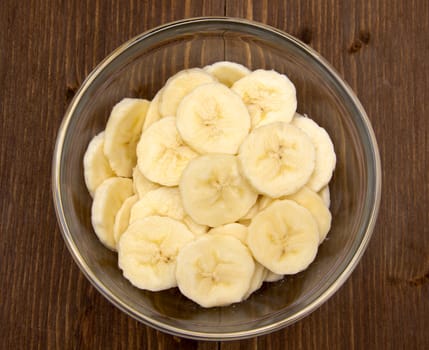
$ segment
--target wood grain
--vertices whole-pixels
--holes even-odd
[[[217,1],[152,1],[76,0],[64,1],[28,0],[25,5],[11,0],[2,0],[0,9],[0,160],[0,349],[122,349],[315,349],[429,349],[429,234],[427,226],[429,207],[428,155],[429,47],[429,3],[423,0],[406,1],[270,1],[233,0]],[[152,27],[181,18],[205,15],[243,17],[266,23],[295,35],[318,51],[334,66],[357,93],[373,125],[379,144],[383,168],[383,196],[377,226],[367,251],[350,279],[330,300],[309,316],[284,330],[249,340],[220,343],[192,341],[167,335],[138,323],[115,308],[91,286],[74,263],[60,235],[53,208],[50,186],[51,159],[57,131],[68,103],[89,72],[109,53],[123,42]]]

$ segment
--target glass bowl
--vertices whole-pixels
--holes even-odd
[[[364,109],[352,91],[331,66],[312,49],[290,35],[268,26],[240,19],[207,17],[188,19],[158,27],[140,35],[116,49],[87,77],[69,106],[59,130],[53,160],[52,185],[57,218],[65,241],[75,261],[89,280],[109,301],[134,318],[148,325],[169,333],[190,338],[220,340],[245,338],[267,333],[294,323],[320,306],[343,284],[361,258],[373,231],[380,201],[381,179],[380,159],[375,137]],[[327,239],[320,247],[317,257],[307,270],[275,283],[266,283],[246,301],[226,307],[204,309],[181,295],[177,288],[155,293],[134,288],[123,276],[117,265],[117,255],[104,247],[93,232],[90,219],[91,199],[85,186],[83,174],[83,156],[90,139],[104,128],[112,106],[124,97],[139,97],[151,99],[171,75],[185,68],[200,67],[222,60],[228,60],[241,63],[253,70],[259,68],[272,69],[285,74],[293,81],[297,89],[298,111],[309,115],[325,128],[332,137],[337,157],[337,165],[330,186],[331,195],[332,227]]]

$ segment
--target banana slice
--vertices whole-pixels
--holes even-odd
[[[291,200],[276,201],[267,208],[254,217],[249,227],[247,243],[252,252],[255,259],[267,268],[277,274],[294,274],[299,272],[305,270],[314,259],[318,250],[319,240],[319,234],[317,224],[314,218],[308,210]]]
[[[308,188],[304,187],[297,192],[284,198],[289,199],[294,201],[298,204],[304,207],[312,214],[316,221],[318,226],[319,234],[319,244],[323,241],[330,230],[332,217],[330,212],[319,195]]]
[[[267,275],[265,277],[264,282],[276,282],[284,278],[284,275],[280,274],[277,274],[271,271],[267,270]]]
[[[305,133],[296,127],[282,122],[276,122],[261,127],[254,130],[248,135],[241,145],[238,156],[243,174],[258,192],[274,198],[293,193],[306,184],[313,172],[315,165],[315,150],[311,141]]]
[[[132,174],[134,190],[135,193],[138,194],[138,197],[141,198],[148,192],[156,189],[160,187],[158,184],[152,182],[145,177],[139,170],[137,166],[133,169],[133,174]]]
[[[168,79],[160,96],[159,109],[160,114],[164,117],[167,116],[175,116],[178,106],[182,99],[196,87],[203,84],[214,82],[215,78],[200,68],[193,68],[191,69],[183,70]]]
[[[197,223],[214,227],[234,222],[247,213],[257,199],[257,194],[248,183],[239,171],[237,158],[231,155],[219,154],[211,154],[198,157],[191,161],[183,172],[180,181],[179,187],[184,207],[189,216]]]
[[[159,109],[160,97],[163,91],[162,87],[156,94],[150,103],[148,108],[142,130],[146,130],[148,127],[162,118],[162,116],[159,111]]]
[[[315,148],[316,152],[315,169],[307,184],[309,188],[316,192],[320,191],[324,186],[328,184],[332,176],[336,163],[336,157],[333,144],[326,130],[319,126],[316,122],[309,118],[296,114],[292,122],[292,124],[300,129],[309,136]]]
[[[116,177],[106,179],[97,189],[96,189],[91,211],[91,220],[95,233],[103,244],[110,249],[116,250],[116,244],[113,231],[115,219],[117,213],[126,199],[133,195],[133,185],[131,179]]]
[[[276,200],[272,198],[267,196],[261,195],[259,201],[259,206],[260,210],[258,211],[261,211],[266,208]]]
[[[276,121],[282,121],[288,123],[292,120],[297,107],[296,90],[292,82],[284,75],[272,70],[271,71],[259,69],[254,71],[248,75],[234,83],[232,89],[241,97],[248,108],[252,122],[252,129]]]
[[[249,69],[242,65],[234,62],[224,61],[220,61],[208,66],[204,67],[204,70],[215,77],[219,82],[225,85],[230,88],[235,82],[246,76],[252,72]]]
[[[123,272],[124,276],[135,286],[142,289],[153,291],[157,291],[171,288],[176,286],[176,261],[179,250],[194,239],[193,235],[184,224],[178,221],[167,217],[154,216],[150,216],[132,223],[124,233],[120,239],[118,247],[118,263]]]
[[[330,206],[330,193],[329,186],[327,185],[321,189],[318,193],[318,194],[322,199],[325,205],[329,208]]]
[[[111,168],[107,158],[105,157],[103,149],[104,149],[104,138],[105,132],[103,131],[96,135],[90,142],[85,153],[83,162],[84,170],[84,178],[86,186],[91,196],[94,197],[95,190],[102,182],[108,178],[116,176],[116,175]]]
[[[250,129],[250,117],[246,107],[240,97],[225,86],[219,83],[211,83],[199,86],[183,98],[177,110],[177,128],[183,140],[198,152],[202,154],[209,153],[217,153],[236,154],[240,145]]]
[[[177,187],[172,188],[164,187],[159,188],[148,192],[132,206],[129,221],[131,223],[149,216],[157,215],[158,216],[166,216],[185,223],[191,231],[197,235],[205,234],[209,228],[204,225],[200,225],[193,221],[186,213],[183,207],[179,191]]]
[[[176,128],[176,117],[166,117],[151,125],[143,134],[137,146],[138,168],[145,177],[151,181],[166,186],[177,186],[183,170],[191,159],[195,158],[197,154],[183,142]]]
[[[260,289],[264,281],[267,274],[268,274],[268,270],[262,265],[257,262],[255,262],[255,268],[250,283],[249,288],[245,294],[243,298],[243,300],[245,300],[253,293],[257,290]]]
[[[237,239],[233,237],[224,235],[206,235],[188,244],[181,249],[177,258],[177,268],[176,273],[177,283],[180,290],[185,296],[204,307],[224,306],[241,301],[244,297],[250,286],[250,282],[254,273],[255,266],[254,261],[248,249]]]
[[[132,206],[136,203],[138,199],[138,195],[133,195],[125,200],[122,205],[118,211],[115,217],[113,229],[113,236],[117,247],[120,238],[125,231],[129,225],[130,213]]]
[[[245,245],[247,245],[247,235],[248,231],[247,226],[237,223],[229,223],[231,224],[227,224],[210,229],[208,233],[213,235],[218,234],[225,235],[229,235],[234,237],[238,239]]]
[[[147,110],[149,105],[149,101],[140,99],[125,98],[115,105],[112,110],[106,126],[104,148],[104,152],[109,161],[111,167],[119,177],[131,177],[133,168],[136,164],[136,146],[141,134],[143,124]]]

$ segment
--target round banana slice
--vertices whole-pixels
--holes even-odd
[[[248,135],[241,145],[238,156],[242,171],[245,176],[256,190],[262,194],[275,198],[295,192],[307,183],[315,167],[315,149],[309,137],[302,131],[296,127],[282,122],[276,122],[261,127],[254,130]]]
[[[318,194],[322,199],[327,208],[331,207],[330,206],[330,190],[328,185],[325,185],[318,193]]]
[[[235,82],[246,76],[252,72],[246,67],[240,64],[234,62],[224,61],[220,61],[208,66],[204,67],[204,70],[215,77],[219,82],[225,85],[230,88]]]
[[[120,239],[118,247],[118,263],[123,272],[124,276],[135,286],[142,289],[153,291],[157,291],[171,288],[176,286],[176,261],[179,250],[194,239],[193,235],[184,224],[178,221],[167,217],[154,216],[150,216],[132,223],[124,233]]]
[[[250,295],[260,288],[261,288],[262,285],[268,272],[267,273],[268,270],[262,265],[257,262],[255,262],[255,267],[254,272],[251,279],[249,288],[245,294],[243,298],[243,300],[247,299]]]
[[[132,179],[133,179],[134,192],[139,196],[137,197],[141,198],[148,192],[156,189],[160,187],[159,185],[147,179],[140,171],[137,166],[133,169]]]
[[[141,199],[134,204],[131,210],[129,221],[131,223],[149,216],[157,215],[158,216],[166,216],[185,223],[191,231],[197,235],[205,234],[209,228],[204,225],[200,225],[193,221],[186,213],[183,207],[179,191],[177,187],[170,188],[166,187],[160,187],[160,188],[147,192]]]
[[[214,82],[216,80],[210,74],[199,68],[194,68],[181,71],[168,79],[160,96],[159,111],[162,116],[175,116],[178,106],[182,99],[196,87],[203,84]]]
[[[132,206],[136,203],[138,199],[138,195],[133,195],[125,200],[122,205],[118,211],[115,217],[113,229],[113,236],[117,247],[120,238],[125,231],[129,225],[130,214]]]
[[[229,223],[231,224],[227,224],[213,228],[207,233],[214,235],[216,234],[227,235],[228,235],[232,236],[238,239],[245,245],[247,245],[247,236],[248,230],[247,226],[237,223]]]
[[[268,269],[277,274],[295,274],[306,269],[314,259],[318,250],[319,240],[319,234],[317,224],[314,218],[308,210],[291,200],[281,200],[275,202],[255,216],[249,227],[247,243],[253,254],[254,258]]]
[[[125,98],[115,105],[112,110],[106,126],[105,133],[104,152],[109,161],[111,167],[119,177],[132,177],[132,171],[136,164],[136,146],[141,134],[143,124],[149,104],[149,101],[141,99]]]
[[[221,154],[211,154],[198,157],[191,161],[183,172],[180,181],[179,187],[183,203],[185,210],[197,223],[214,227],[237,221],[241,217],[246,214],[256,201],[257,195],[247,181],[241,174],[238,168],[238,162],[236,156]]]
[[[251,117],[252,125],[252,129],[276,121],[282,121],[288,123],[291,121],[295,113],[297,105],[296,92],[294,84],[284,75],[272,70],[266,70],[258,69],[234,83],[232,89],[241,97],[248,108]]]
[[[85,153],[83,162],[84,170],[84,177],[85,183],[90,194],[93,198],[96,189],[102,182],[108,178],[117,176],[111,168],[108,160],[105,156],[103,151],[104,147],[104,138],[105,132],[103,131],[93,137],[89,144]]]
[[[152,125],[142,133],[141,138],[137,146],[138,167],[142,174],[151,181],[166,186],[177,186],[183,170],[191,159],[196,157],[198,154],[185,144],[178,133],[176,127],[176,117],[165,117]]]
[[[315,168],[313,173],[306,185],[311,189],[316,192],[320,191],[324,186],[328,184],[332,176],[336,163],[336,157],[332,141],[325,129],[319,126],[316,122],[309,118],[296,114],[292,122],[292,124],[300,129],[309,136],[314,146],[316,151]]]
[[[329,210],[325,205],[323,201],[319,195],[308,188],[304,186],[297,192],[291,195],[285,197],[285,199],[289,199],[294,201],[300,205],[306,208],[312,214],[316,221],[318,226],[319,234],[319,243],[323,242],[330,229],[332,216]]]
[[[116,243],[114,237],[114,224],[116,215],[125,200],[129,197],[133,195],[133,185],[131,180],[127,178],[114,177],[105,180],[96,190],[95,193],[91,211],[91,220],[95,233],[103,244],[110,249],[115,250],[116,248]]]
[[[164,89],[160,89],[156,94],[150,103],[148,108],[142,130],[146,130],[148,127],[162,118],[162,116],[159,111],[159,107],[160,97]]]
[[[264,282],[276,282],[284,278],[284,275],[280,274],[277,274],[271,271],[267,270],[268,272],[266,276],[265,277]]]
[[[188,244],[181,249],[177,258],[177,268],[176,273],[177,283],[180,290],[185,296],[204,307],[224,306],[241,301],[249,289],[251,280],[254,273],[255,265],[254,261],[248,249],[237,239],[233,237],[224,235],[206,235]]]
[[[236,154],[240,145],[250,129],[250,117],[246,107],[240,97],[225,86],[219,83],[202,84],[184,97],[177,110],[177,128],[184,141],[201,154],[210,153],[217,153]]]

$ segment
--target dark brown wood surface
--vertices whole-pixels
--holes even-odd
[[[429,255],[428,204],[429,54],[429,1],[393,1],[283,1],[221,0],[217,1],[59,0],[1,0],[0,6],[0,349],[223,349],[429,349]],[[356,92],[367,111],[379,143],[383,169],[383,195],[378,222],[371,242],[359,265],[343,287],[326,303],[306,318],[287,328],[268,335],[248,340],[221,343],[192,341],[171,336],[144,326],[118,310],[93,288],[74,263],[62,239],[55,217],[50,186],[51,162],[56,134],[67,105],[86,76],[103,58],[124,41],[150,28],[173,20],[204,15],[243,17],[266,23],[295,35],[321,53],[340,73]]]

